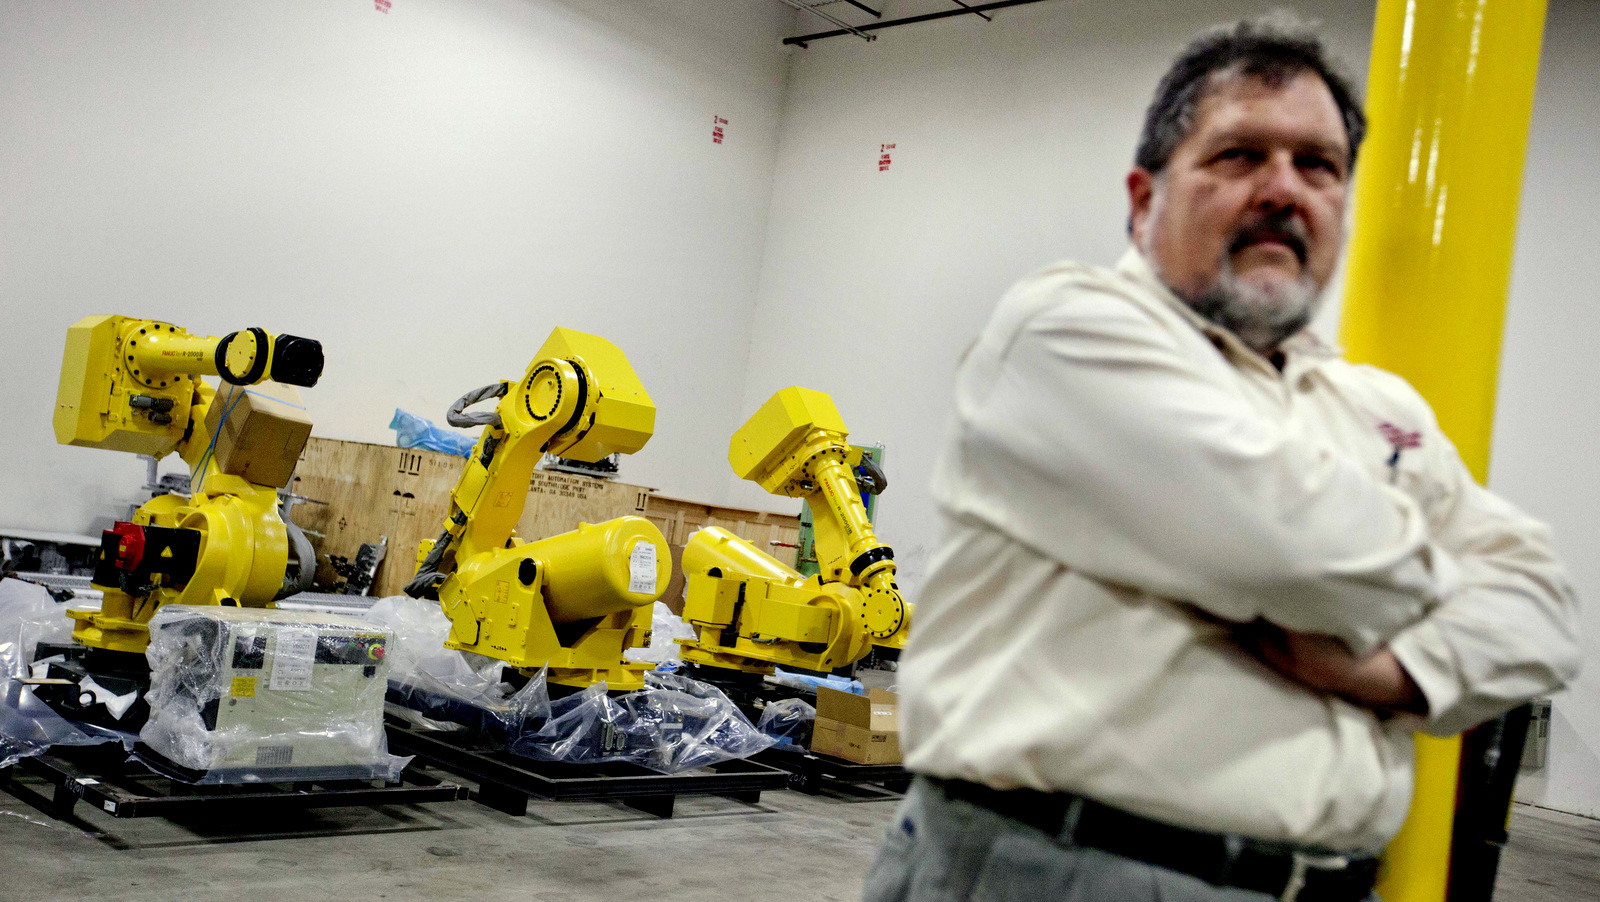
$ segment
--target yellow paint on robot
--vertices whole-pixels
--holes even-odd
[[[275,486],[258,484],[226,468],[215,454],[219,416],[208,416],[215,405],[240,397],[246,386],[273,379],[309,387],[319,379],[324,359],[318,342],[249,328],[220,337],[196,336],[170,323],[120,316],[86,316],[68,329],[53,421],[59,443],[164,457],[176,451],[191,468],[191,496],[163,494],[140,506],[113,552],[115,560],[97,568],[96,587],[105,595],[100,609],[68,609],[77,642],[97,648],[142,654],[148,642],[148,620],[165,604],[266,606],[284,589],[289,537],[280,517]],[[276,433],[272,447],[240,449],[240,457],[287,473],[301,448]],[[192,533],[182,565],[174,565],[174,548],[152,545],[149,562],[141,559],[146,526]],[[200,378],[209,374],[228,384],[220,401],[217,389]],[[100,581],[116,574],[118,585]]]
[[[755,674],[771,674],[775,665],[826,671],[858,661],[875,645],[896,650],[905,644],[912,608],[899,594],[892,550],[877,537],[862,502],[853,467],[861,461],[861,449],[847,443],[848,429],[829,395],[809,389],[792,386],[776,393],[730,438],[729,461],[735,473],[777,495],[804,498],[815,513],[816,544],[821,572],[810,580],[729,531],[710,527],[695,533],[682,553],[686,587],[683,617],[697,631],[694,639],[679,639],[684,660],[697,665]]]
[[[580,688],[604,681],[614,692],[642,689],[644,671],[654,665],[624,659],[627,648],[642,646],[651,626],[651,605],[665,589],[672,573],[671,552],[656,526],[640,516],[622,517],[530,543],[515,535],[535,467],[545,452],[593,463],[613,453],[631,453],[643,447],[653,434],[655,407],[622,351],[604,338],[557,327],[536,354],[519,381],[500,383],[494,421],[485,427],[451,495],[452,505],[438,538],[421,543],[416,576],[406,592],[436,599],[453,625],[445,647],[494,657],[530,674],[544,666],[549,683]]]

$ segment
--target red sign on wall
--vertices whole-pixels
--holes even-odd
[[[723,126],[727,125],[729,120],[720,116],[714,115],[713,120],[713,129],[712,136],[714,144],[722,144],[724,141],[724,130]]]
[[[891,153],[895,148],[896,144],[890,143],[880,145],[880,154],[878,162],[878,170],[881,172],[886,171],[890,168],[891,162]]]
[[[392,0],[374,0],[375,7],[376,11],[387,14],[392,6]]]

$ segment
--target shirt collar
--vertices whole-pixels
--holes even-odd
[[[1137,248],[1130,246],[1117,263],[1116,270],[1154,294],[1214,343],[1231,358],[1248,362],[1276,374],[1276,368],[1257,352],[1246,344],[1233,332],[1201,316],[1166,285],[1156,273],[1150,263]],[[1286,358],[1283,375],[1296,377],[1342,355],[1342,350],[1306,327],[1279,345]]]

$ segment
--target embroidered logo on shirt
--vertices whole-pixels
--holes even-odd
[[[1381,422],[1377,429],[1390,444],[1392,448],[1392,453],[1386,463],[1390,470],[1390,483],[1394,482],[1396,478],[1401,455],[1404,450],[1421,448],[1421,433],[1416,431],[1408,431],[1389,422]]]

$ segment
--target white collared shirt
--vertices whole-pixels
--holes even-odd
[[[1132,249],[1114,269],[1059,263],[1023,279],[1004,297],[957,373],[954,422],[932,485],[948,529],[922,590],[900,680],[906,766],[918,772],[1010,787],[1072,791],[1171,824],[1344,849],[1379,850],[1404,820],[1412,789],[1412,730],[1455,733],[1569,681],[1577,670],[1576,600],[1542,526],[1475,483],[1418,393],[1394,374],[1349,363],[1306,331],[1287,341],[1282,373],[1231,334],[1201,319],[1165,287]],[[1428,718],[1388,717],[1291,683],[1233,645],[1228,624],[1260,618],[1294,630],[1338,636],[1360,653],[1388,644],[1427,697]]]

